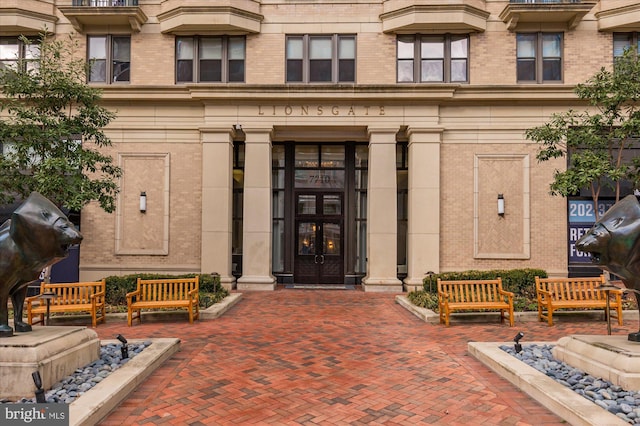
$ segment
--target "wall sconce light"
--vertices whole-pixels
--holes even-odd
[[[140,193],[139,204],[139,209],[141,213],[146,213],[147,207],[147,200],[146,191],[145,193],[144,191]]]
[[[497,205],[498,215],[500,216],[504,216],[505,212],[505,206],[503,194],[498,194],[497,201]]]

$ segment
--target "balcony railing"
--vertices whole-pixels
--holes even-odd
[[[138,0],[73,0],[73,6],[99,7],[117,7],[134,6],[138,6]]]

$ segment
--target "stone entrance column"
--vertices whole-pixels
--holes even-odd
[[[442,129],[426,129],[408,128],[409,143],[408,186],[408,274],[404,281],[406,291],[422,289],[423,281],[426,273],[431,271],[435,273],[439,273],[440,251],[440,219],[440,146],[442,138]]]
[[[209,129],[201,130],[202,152],[202,202],[201,269],[202,273],[209,273],[216,272],[220,274],[221,285],[230,290],[235,288],[235,279],[232,274],[231,268],[232,262],[232,210],[233,174],[232,166],[233,143],[229,128],[222,129]]]
[[[243,274],[237,281],[237,288],[241,290],[275,290],[276,280],[271,273],[272,267],[272,197],[271,174],[272,170],[271,157],[272,148],[270,134],[272,128],[244,128],[245,138],[245,161],[243,201],[243,253],[242,268]]]
[[[396,163],[396,133],[398,129],[369,129],[369,140],[368,195],[367,238],[367,274],[361,282],[365,291],[389,292],[402,292],[402,282],[397,279],[397,186]]]

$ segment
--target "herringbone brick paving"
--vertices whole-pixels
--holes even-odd
[[[554,341],[568,334],[606,334],[605,322],[574,321],[558,322],[553,328],[538,322],[516,322],[515,329],[500,323],[497,316],[482,324],[442,326],[424,323],[395,302],[395,295],[357,291],[291,290],[280,289],[274,292],[244,292],[242,300],[220,318],[195,323],[150,321],[128,328],[125,322],[111,319],[95,329],[101,338],[112,338],[119,332],[128,338],[177,337],[181,339],[181,350],[159,368],[100,424],[107,426],[134,425],[407,425],[423,424],[444,425],[561,425],[563,421],[466,353],[468,341],[490,341],[511,342],[518,330],[525,333],[524,341]],[[613,329],[614,334],[638,331],[636,321]]]

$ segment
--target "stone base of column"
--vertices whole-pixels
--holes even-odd
[[[366,277],[362,279],[362,286],[365,292],[384,292],[403,293],[403,284],[401,280],[390,278],[368,278]]]
[[[236,278],[233,276],[226,277],[222,276],[220,278],[220,283],[222,287],[229,291],[236,289]]]
[[[264,276],[244,276],[244,275],[237,279],[237,290],[258,291],[272,291],[276,289],[277,281],[274,277]]]
[[[423,290],[423,283],[422,279],[418,278],[405,278],[403,282],[403,287],[406,292],[416,291]]]

